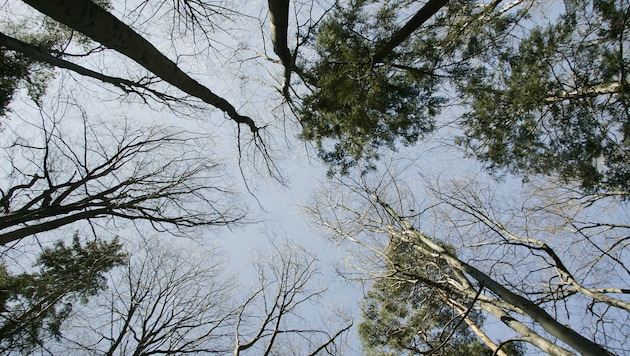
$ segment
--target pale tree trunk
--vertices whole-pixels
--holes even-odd
[[[505,302],[523,311],[523,314],[531,318],[550,334],[573,348],[584,355],[613,355],[601,346],[584,337],[572,329],[560,323],[535,303],[509,290],[486,274],[474,267],[464,262],[449,252],[443,247],[432,240],[424,234],[414,229],[413,225],[396,213],[394,209],[382,200],[375,194],[371,193],[372,199],[403,227],[403,232],[391,227],[391,234],[406,242],[413,244],[412,240],[417,240],[449,264],[452,269],[461,271],[475,280],[482,286],[495,294]],[[413,239],[408,237],[413,235]]]
[[[464,321],[470,328],[475,335],[487,346],[498,356],[509,356],[502,350],[500,350],[498,345],[492,341],[482,329],[466,314],[466,310],[456,303],[446,300],[445,302],[462,315]]]
[[[547,354],[554,356],[573,356],[575,354],[551,342],[534,331],[521,322],[513,318],[502,309],[488,302],[480,302],[479,305],[482,309],[493,315],[510,328],[520,334],[522,339],[534,345]],[[583,353],[583,355],[590,355],[594,356],[601,355],[606,355],[609,353]]]

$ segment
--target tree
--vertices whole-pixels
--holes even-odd
[[[314,142],[320,157],[335,170],[345,173],[362,159],[369,160],[378,158],[378,148],[385,146],[394,148],[396,143],[412,144],[435,128],[432,120],[443,100],[435,94],[438,78],[431,76],[416,77],[412,72],[398,70],[388,63],[374,63],[373,58],[377,43],[387,37],[387,30],[394,26],[392,13],[380,12],[374,21],[362,7],[367,5],[368,1],[356,1],[348,9],[342,8],[336,9],[331,16],[323,21],[317,33],[315,49],[320,60],[303,70],[305,82],[313,89],[304,99],[298,113],[302,139]],[[364,33],[375,34],[368,38]]]
[[[43,119],[41,123],[33,123],[30,131],[21,131],[17,123],[6,128],[2,148],[6,153],[3,159],[4,175],[0,193],[0,244],[6,245],[28,237],[82,221],[94,222],[105,219],[149,222],[155,229],[185,232],[186,227],[235,224],[244,216],[243,210],[231,205],[224,198],[233,199],[233,194],[222,186],[221,167],[211,162],[196,149],[202,137],[166,129],[132,129],[127,125],[104,127],[90,121],[80,107],[70,103],[61,105],[49,115],[42,110]],[[79,115],[77,135],[71,135],[71,113]],[[157,155],[162,158],[158,162],[152,158]]]
[[[483,316],[480,311],[470,308],[474,300],[460,298],[446,293],[438,288],[413,281],[413,275],[434,275],[448,272],[449,267],[439,258],[429,258],[417,254],[412,243],[401,242],[392,239],[384,253],[387,263],[387,270],[383,272],[382,277],[375,280],[367,291],[362,303],[362,321],[357,328],[364,350],[371,355],[425,355],[492,355],[496,345],[492,349],[484,345],[479,339],[483,340],[488,337],[476,326],[483,324]],[[500,355],[523,355],[522,351],[518,344],[511,343],[496,352]],[[451,253],[455,253],[453,246],[446,247]]]
[[[107,288],[106,273],[113,268],[123,265],[126,261],[126,255],[121,251],[122,247],[117,238],[109,242],[96,239],[82,244],[78,235],[75,235],[71,245],[67,247],[61,240],[52,247],[45,248],[39,256],[35,265],[38,270],[30,273],[26,272],[15,275],[10,272],[4,262],[0,267],[0,352],[27,354],[44,344],[45,339],[62,337],[62,325],[75,309],[78,302],[85,304],[92,297]]]
[[[240,287],[233,276],[225,271],[225,261],[216,249],[208,251],[195,245],[195,252],[181,246],[175,248],[170,244],[156,243],[156,238],[146,242],[130,255],[130,264],[119,273],[112,271],[110,278],[110,288],[71,316],[65,326],[64,339],[46,346],[59,353],[84,352],[108,355],[121,354],[188,354],[193,353],[216,354],[255,354],[266,353],[275,354],[283,347],[288,347],[292,334],[307,342],[304,349],[296,350],[298,354],[316,353],[322,350],[338,350],[338,339],[350,326],[346,326],[333,335],[329,335],[325,329],[299,329],[301,322],[295,316],[301,304],[315,301],[320,291],[310,293],[308,285],[314,282],[315,267],[302,250],[278,251],[281,255],[267,256],[267,261],[258,260],[257,266],[266,270],[258,276],[257,284],[252,294]],[[273,268],[282,275],[267,274]],[[267,313],[264,318],[260,319],[260,312]],[[273,296],[267,300],[261,296]]]
[[[627,45],[628,7],[625,2],[609,1],[598,2],[568,0],[556,9],[558,16],[544,16],[537,3],[527,1],[503,2],[451,2],[429,1],[406,23],[399,25],[406,14],[413,13],[414,2],[353,1],[341,5],[324,20],[310,45],[317,55],[314,61],[303,60],[304,83],[309,86],[297,113],[303,128],[300,137],[315,144],[321,157],[335,169],[344,172],[364,159],[369,163],[378,158],[380,149],[413,144],[437,127],[455,120],[438,116],[445,106],[457,105],[457,125],[465,131],[456,141],[481,160],[495,173],[508,172],[520,175],[526,180],[535,173],[555,176],[566,182],[576,180],[587,190],[627,193],[628,172],[626,74],[628,65],[624,50]]]
[[[120,53],[126,56],[151,72],[161,79],[188,94],[223,111],[232,120],[238,124],[245,124],[255,135],[259,128],[252,119],[246,116],[239,114],[234,106],[224,99],[220,97],[181,70],[176,63],[172,61],[163,54],[152,44],[128,26],[119,20],[104,8],[90,0],[72,1],[57,1],[53,2],[32,0],[24,1],[51,18]]]
[[[21,81],[29,77],[29,70],[32,62],[3,51],[0,54],[0,105],[0,116],[4,116],[8,106],[12,99]]]
[[[482,189],[469,182],[461,183],[454,181],[441,185],[427,183],[427,192],[436,198],[421,205],[414,202],[412,192],[396,179],[397,175],[390,172],[371,180],[369,175],[354,179],[337,180],[335,188],[327,187],[323,197],[310,210],[320,224],[327,228],[333,238],[356,242],[371,259],[358,262],[368,276],[391,277],[393,272],[406,276],[395,281],[438,291],[432,298],[449,297],[441,303],[448,303],[463,316],[469,308],[494,317],[519,335],[518,339],[529,343],[546,353],[557,355],[568,355],[575,351],[583,354],[596,355],[627,352],[628,333],[624,328],[630,309],[627,299],[627,266],[621,257],[626,252],[627,225],[610,215],[602,216],[599,210],[616,201],[608,195],[585,196],[573,187],[540,189],[522,198],[521,205],[505,206],[490,198],[492,189]],[[414,249],[415,262],[408,267],[390,260],[385,251],[400,244],[407,244]],[[606,271],[618,271],[619,277],[609,277]],[[499,343],[483,341],[495,350]],[[476,324],[475,317],[468,319]],[[441,343],[431,339],[434,345]]]
[[[496,59],[490,64],[476,68],[474,77],[463,85],[463,93],[470,98],[470,110],[464,115],[462,125],[465,129],[461,143],[494,170],[505,170],[527,177],[539,173],[557,175],[565,181],[576,180],[587,190],[628,193],[630,147],[628,136],[630,132],[626,74],[630,66],[624,49],[628,44],[628,3],[613,1],[567,1],[565,12],[553,23],[536,27],[521,40],[518,46],[506,46],[500,49]]]
[[[141,355],[160,354],[224,353],[230,350],[235,309],[233,294],[236,286],[222,270],[223,261],[219,260],[216,252],[206,251],[205,256],[160,242],[159,237],[146,241],[130,254],[129,263],[121,270],[114,270],[110,275],[110,288],[104,293],[90,300],[83,309],[71,316],[65,326],[64,339],[46,346],[60,353],[77,352],[108,355],[129,354]]]
[[[341,4],[324,19],[309,43],[318,56],[313,60],[303,59],[302,64],[303,79],[308,88],[298,112],[298,119],[302,127],[301,138],[315,143],[321,158],[330,165],[333,171],[347,172],[348,168],[373,162],[383,147],[394,149],[400,144],[412,145],[436,129],[436,119],[452,93],[443,89],[450,89],[450,79],[465,74],[471,55],[466,48],[467,31],[459,31],[470,26],[466,22],[475,22],[480,17],[493,18],[480,38],[487,40],[503,37],[502,29],[492,28],[503,19],[492,14],[499,2],[490,5],[451,2],[447,7],[445,1],[431,0],[420,6],[420,10],[412,10],[418,4],[411,2],[350,1],[346,4]],[[469,36],[477,36],[481,30],[476,30]],[[401,18],[410,18],[400,26]]]
[[[55,56],[61,52],[57,48],[63,48],[73,41],[83,48],[88,51],[92,50],[88,38],[79,33],[75,33],[63,25],[55,21],[44,21],[41,25],[41,31],[36,33],[24,32],[24,26],[18,22],[6,24],[2,31],[10,31],[16,33],[30,43],[25,43],[19,40],[0,33],[0,50],[1,54],[0,83],[0,116],[5,116],[8,105],[12,100],[17,89],[24,85],[33,101],[40,104],[50,80],[54,76],[53,67],[63,60]],[[104,8],[110,8],[111,5],[108,0],[99,0],[95,3]],[[33,50],[48,54],[49,58],[43,59],[33,54]],[[22,46],[15,49],[16,44]]]
[[[317,272],[317,259],[302,247],[288,240],[281,245],[272,244],[273,249],[266,255],[260,255],[253,264],[257,273],[258,283],[250,295],[238,309],[235,331],[235,346],[232,353],[237,356],[250,349],[257,354],[269,355],[288,354],[316,355],[321,353],[338,354],[340,349],[338,339],[351,328],[353,322],[344,322],[344,326],[334,332],[321,329],[315,329],[306,321],[301,322],[300,308],[307,303],[314,303],[324,293],[326,289],[312,289],[310,284]],[[300,342],[293,346],[292,338],[297,336]],[[283,347],[288,348],[283,352]]]

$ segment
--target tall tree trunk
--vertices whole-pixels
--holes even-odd
[[[294,59],[288,47],[288,34],[289,0],[268,0],[269,14],[271,26],[271,36],[274,52],[280,59],[284,67],[284,82],[282,86],[282,92],[284,96],[288,98],[291,73],[294,66]]]
[[[23,0],[28,4],[42,13],[108,47],[117,51],[133,60],[162,79],[186,93],[203,101],[223,111],[234,121],[240,124],[246,124],[255,134],[259,129],[251,118],[239,114],[229,102],[218,96],[185,73],[172,61],[164,55],[148,41],[110,13],[94,3],[90,0]]]
[[[537,323],[547,332],[568,345],[583,355],[591,355],[595,356],[612,354],[598,344],[581,335],[574,330],[560,323],[543,309],[535,303],[511,291],[481,271],[459,259],[444,248],[421,232],[415,230],[412,224],[399,215],[391,206],[372,193],[372,198],[393,218],[405,229],[399,232],[392,231],[392,235],[396,236],[406,242],[419,241],[449,264],[452,269],[461,271],[475,280],[481,285],[494,293],[505,302],[516,307]],[[415,236],[410,240],[409,236]]]
[[[403,42],[415,31],[434,15],[443,7],[448,3],[448,0],[429,0],[403,27],[393,34],[385,44],[381,47],[373,58],[373,64],[382,63],[389,53]]]

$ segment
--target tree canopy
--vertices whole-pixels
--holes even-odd
[[[474,68],[474,76],[462,85],[463,92],[470,100],[470,110],[464,115],[462,125],[465,131],[460,142],[492,169],[502,169],[528,177],[532,174],[554,174],[567,181],[576,180],[586,189],[628,193],[630,148],[629,144],[630,122],[626,89],[628,65],[627,50],[628,8],[626,2],[606,1],[567,1],[563,12],[553,23],[537,25],[515,45],[500,47],[493,64]]]
[[[92,240],[82,244],[79,236],[75,235],[70,246],[59,240],[53,247],[45,248],[39,256],[36,262],[37,271],[30,273],[26,272],[15,275],[10,272],[5,264],[0,265],[0,351],[4,352],[28,354],[42,344],[46,338],[61,338],[62,324],[71,314],[76,303],[86,303],[89,299],[108,287],[105,274],[113,268],[125,264],[127,260],[121,244],[117,238],[111,241]]]
[[[338,331],[311,325],[296,311],[324,292],[307,284],[315,275],[315,257],[288,245],[276,250],[276,263],[258,262],[258,286],[238,304],[233,302],[229,283],[206,286],[197,279],[201,274],[213,279],[216,265],[179,270],[181,255],[164,265],[160,259],[139,262],[114,276],[127,287],[106,291],[105,272],[126,262],[117,233],[145,236],[184,236],[199,241],[223,228],[252,222],[248,198],[261,216],[269,216],[259,195],[270,179],[282,185],[282,155],[293,156],[297,137],[325,163],[330,181],[314,205],[307,208],[336,241],[349,240],[369,251],[359,267],[368,280],[358,331],[366,354],[523,355],[525,342],[553,355],[627,353],[628,329],[627,205],[630,194],[630,114],[627,95],[629,4],[627,0],[565,0],[559,3],[534,0],[390,0],[305,1],[271,0],[261,3],[222,1],[172,0],[125,2],[102,0],[7,0],[0,15],[0,250],[0,351],[26,353],[47,350],[49,339],[62,350],[184,353],[189,352],[280,353],[284,352],[339,353],[338,340],[354,323],[345,321]],[[391,151],[403,151],[408,162],[429,153],[437,156],[401,181],[383,157]],[[79,302],[97,306],[84,331],[66,339],[64,328]],[[449,156],[445,175],[461,175],[461,180],[427,179],[441,154]],[[488,330],[486,320],[497,320],[514,337],[503,341]],[[466,169],[480,163],[489,174],[480,187]],[[493,188],[510,190],[506,205],[489,198]],[[65,237],[70,230],[92,235],[86,244]],[[424,183],[423,202],[414,201],[411,187]],[[422,143],[439,141],[442,152],[423,152]]]
[[[395,148],[398,143],[413,144],[435,128],[453,120],[437,117],[445,106],[458,105],[456,122],[463,133],[456,141],[495,173],[510,172],[527,179],[533,174],[547,174],[568,181],[576,180],[586,189],[628,193],[628,116],[626,91],[628,14],[624,1],[568,1],[553,6],[553,15],[545,16],[541,13],[547,5],[519,0],[509,4],[462,1],[449,3],[443,8],[430,2],[424,5],[437,7],[436,14],[413,31],[402,31],[409,23],[401,24],[400,17],[415,5],[405,2],[355,1],[342,5],[322,22],[312,45],[318,54],[315,61],[305,63],[305,81],[313,88],[305,97],[299,119],[303,127],[301,138],[314,142],[321,157],[342,173],[362,159],[371,160],[378,158],[381,147]],[[402,32],[407,35],[388,46]]]
[[[413,243],[397,241],[393,236],[384,255],[387,260],[388,270],[371,285],[364,298],[362,307],[363,313],[358,329],[364,350],[369,355],[421,355],[429,353],[435,355],[463,356],[468,355],[493,355],[494,351],[479,341],[467,324],[483,324],[483,316],[481,312],[470,308],[462,312],[453,306],[469,307],[474,300],[460,298],[420,281],[422,275],[427,281],[442,273],[432,269],[441,269],[448,273],[449,266],[439,259],[428,259],[415,251]],[[508,355],[523,355],[519,344],[510,344],[502,350]],[[454,248],[448,248],[454,253]]]

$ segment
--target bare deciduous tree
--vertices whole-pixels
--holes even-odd
[[[627,233],[625,202],[606,195],[583,195],[580,190],[557,186],[543,190],[531,185],[529,191],[518,199],[502,200],[495,197],[494,190],[471,182],[450,181],[444,184],[426,182],[425,200],[419,203],[414,200],[413,193],[398,176],[389,172],[374,181],[368,176],[338,180],[325,190],[317,202],[309,210],[319,224],[325,227],[335,239],[351,241],[362,247],[356,251],[366,258],[359,263],[369,278],[401,278],[400,283],[416,283],[435,290],[437,296],[451,296],[445,302],[464,318],[468,307],[457,300],[469,300],[473,307],[495,317],[518,334],[519,338],[552,355],[570,355],[575,351],[587,355],[600,355],[627,352],[629,305],[628,267],[623,257],[627,252]],[[387,251],[400,244],[411,244],[416,262],[409,265],[390,260]],[[499,343],[477,333],[489,347],[496,350]],[[432,268],[432,264],[448,266],[448,268]],[[602,216],[601,211],[614,211]],[[613,206],[622,209],[605,210]],[[422,177],[410,176],[417,181]]]
[[[336,353],[339,348],[339,340],[352,324],[347,324],[334,333],[329,333],[320,325],[314,326],[305,320],[303,304],[315,302],[323,290],[310,287],[316,280],[315,259],[304,250],[294,246],[271,255],[262,254],[254,265],[259,272],[255,279],[253,293],[248,296],[241,286],[244,282],[225,272],[226,260],[215,251],[198,248],[194,251],[184,247],[157,243],[159,237],[147,241],[131,255],[129,266],[122,271],[111,273],[109,290],[94,299],[70,318],[63,328],[63,339],[48,348],[60,352],[87,352],[107,355],[128,354],[140,355],[155,354],[274,354],[291,347],[298,354]]]
[[[353,324],[347,321],[339,330],[332,332],[312,327],[304,315],[305,309],[303,304],[315,302],[318,297],[324,293],[326,289],[313,289],[311,285],[314,277],[317,273],[317,259],[301,247],[286,241],[281,245],[273,244],[273,250],[271,254],[259,256],[255,263],[258,279],[258,284],[250,298],[245,301],[238,312],[236,325],[234,355],[236,356],[249,349],[255,350],[256,354],[269,355],[277,355],[280,347],[291,343],[291,338],[299,337],[303,345],[297,354],[314,355],[324,352],[331,354],[338,354],[339,347],[338,340]]]
[[[193,254],[185,249],[157,243],[158,239],[152,239],[132,254],[128,266],[122,271],[111,273],[109,290],[93,300],[71,318],[64,329],[64,339],[56,346],[67,352],[71,350],[106,355],[130,354],[134,355],[208,353],[225,353],[229,351],[234,317],[236,309],[232,297],[236,286],[223,271],[222,263],[215,252],[209,251],[202,256]]]
[[[5,245],[39,233],[48,231],[83,220],[118,219],[149,222],[155,229],[175,231],[195,226],[232,224],[238,222],[244,215],[244,209],[233,204],[233,195],[229,190],[221,167],[209,161],[198,149],[203,138],[184,132],[157,128],[133,129],[129,126],[96,124],[77,105],[61,103],[53,112],[41,111],[40,122],[24,122],[7,125],[3,134],[2,180],[0,184],[0,244]],[[76,114],[79,119],[73,120],[71,116]]]

